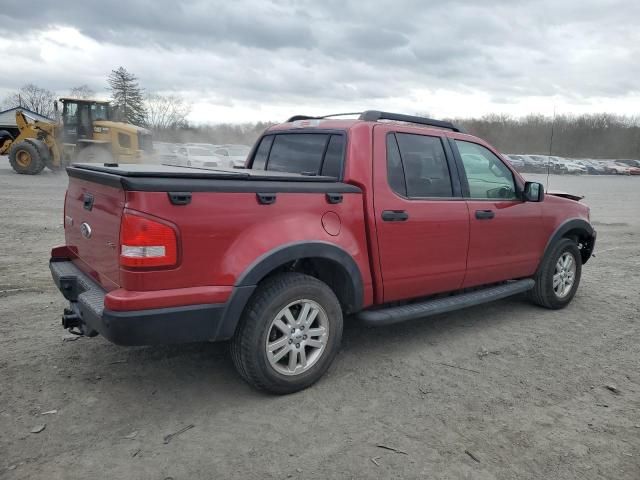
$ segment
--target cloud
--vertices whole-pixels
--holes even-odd
[[[0,96],[29,81],[65,94],[74,85],[85,83],[104,93],[105,76],[120,64],[139,76],[141,84],[151,91],[179,92],[195,103],[194,120],[219,121],[255,112],[261,118],[281,112],[346,110],[383,106],[446,116],[502,111],[525,114],[537,104],[546,108],[551,103],[578,109],[607,105],[625,110],[624,105],[640,95],[640,28],[640,3],[619,1],[492,1],[426,2],[422,0],[316,1],[305,0],[199,1],[184,2],[128,0],[125,6],[111,2],[33,1],[29,9],[4,10],[0,15],[0,61],[7,67],[0,72]]]

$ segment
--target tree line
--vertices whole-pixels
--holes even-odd
[[[553,155],[572,158],[640,158],[640,118],[603,113],[594,114],[545,116],[541,115],[531,115],[521,118],[516,118],[504,115],[488,115],[481,118],[469,119],[454,119],[453,121],[463,126],[467,132],[483,138],[504,153]]]

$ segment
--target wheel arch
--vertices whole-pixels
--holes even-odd
[[[238,278],[234,286],[234,291],[228,303],[224,320],[218,333],[218,338],[230,338],[233,334],[248,301],[260,282],[274,274],[285,271],[293,271],[309,274],[325,282],[334,292],[338,298],[344,311],[350,313],[360,310],[363,304],[364,291],[362,275],[355,261],[350,254],[341,248],[329,243],[328,242],[296,242],[282,246],[265,253],[256,259]]]
[[[545,258],[548,252],[557,241],[563,238],[569,238],[574,239],[579,246],[583,265],[585,264],[591,256],[595,245],[596,232],[592,225],[586,220],[579,218],[576,218],[567,220],[558,226],[548,241],[543,254],[541,261]]]

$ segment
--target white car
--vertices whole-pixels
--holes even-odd
[[[565,172],[571,174],[586,174],[589,172],[588,171],[587,167],[581,164],[574,162],[570,161],[566,161],[562,163],[566,169]]]
[[[186,144],[178,148],[176,154],[178,162],[178,165],[203,168],[233,168],[233,162],[227,158],[214,154],[215,146]]]
[[[214,150],[214,154],[222,157],[227,158],[231,161],[234,167],[239,168],[244,167],[247,157],[250,152],[251,148],[247,146],[243,145],[221,145]]]
[[[631,169],[628,165],[620,164],[616,162],[610,162],[605,166],[606,172],[610,174],[621,175],[631,175]]]

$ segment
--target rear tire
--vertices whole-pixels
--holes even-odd
[[[551,309],[560,309],[566,307],[574,297],[580,282],[582,262],[579,248],[573,240],[567,238],[563,238],[553,245],[543,260],[535,277],[536,282],[534,288],[528,292],[529,299],[539,305]]]
[[[11,147],[9,155],[10,164],[14,171],[19,174],[34,175],[38,174],[45,168],[45,164],[36,146],[27,141],[21,141]]]
[[[283,273],[268,279],[262,283],[247,305],[231,343],[231,353],[233,361],[240,375],[255,388],[277,394],[289,394],[306,388],[314,383],[326,372],[338,351],[342,335],[343,319],[340,304],[333,291],[324,283],[313,277],[299,273]]]

